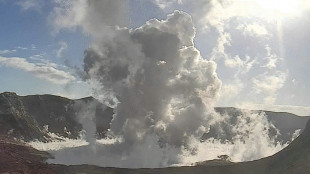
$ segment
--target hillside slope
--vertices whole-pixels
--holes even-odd
[[[266,111],[267,118],[277,126],[282,133],[286,131],[291,134],[295,129],[303,129],[303,133],[287,147],[273,156],[250,162],[234,163],[229,163],[218,161],[207,161],[198,165],[189,167],[174,167],[158,169],[134,169],[104,168],[95,166],[85,165],[72,166],[45,164],[44,161],[49,155],[22,144],[17,144],[0,139],[0,172],[10,172],[25,173],[33,171],[45,171],[42,173],[58,173],[62,174],[81,173],[120,173],[124,174],[129,173],[158,173],[181,174],[190,173],[235,174],[239,173],[256,174],[293,174],[301,174],[310,173],[310,121],[308,121],[305,129],[303,126],[310,117],[299,117],[295,115],[287,113],[279,113]],[[103,105],[91,97],[76,100],[72,100],[56,96],[48,95],[19,96],[14,93],[2,93],[0,96],[0,137],[9,135],[15,138],[21,138],[27,141],[38,139],[43,141],[47,141],[49,135],[46,131],[45,125],[48,125],[48,130],[61,136],[72,138],[76,138],[83,127],[80,123],[79,116],[82,112],[83,108],[87,110],[89,105],[95,106],[95,114],[97,133],[99,137],[104,135],[108,128],[113,114],[113,110]],[[225,113],[233,117],[241,113],[241,111],[235,108],[215,108],[218,113]]]
[[[72,100],[58,96],[48,95],[41,95],[19,96],[14,93],[7,92],[0,94],[0,135],[6,135],[8,134],[16,138],[25,140],[26,141],[31,141],[37,139],[41,141],[48,141],[50,137],[48,133],[53,133],[59,136],[70,138],[78,138],[82,129],[79,116],[81,111],[85,107],[92,105],[95,107],[95,116],[97,127],[97,132],[99,137],[103,137],[109,127],[109,123],[112,118],[113,110],[107,107],[91,97],[76,100]]]
[[[50,95],[41,95],[19,96],[17,94],[9,92],[0,93],[0,135],[6,135],[8,134],[19,139],[30,141],[37,139],[40,141],[47,141],[51,139],[48,133],[53,133],[59,136],[74,139],[79,137],[82,129],[81,117],[87,118],[94,114],[94,120],[96,124],[97,136],[99,138],[105,137],[105,134],[109,128],[113,115],[113,109],[102,104],[92,97],[89,97],[76,100],[71,100],[63,97]],[[277,141],[290,142],[293,134],[297,130],[301,129],[302,131],[310,117],[301,117],[288,113],[281,113],[266,111],[254,111],[257,112],[265,112],[268,120],[273,123],[280,133],[277,138]],[[203,137],[206,139],[212,137],[225,140],[226,139],[230,140],[233,135],[230,135],[230,128],[236,124],[236,117],[242,114],[243,110],[228,107],[226,108],[215,108],[215,111],[223,115],[228,115],[228,116],[225,122],[231,127],[229,127],[220,131],[224,131],[223,135],[216,134],[216,127],[211,127],[210,132]],[[275,128],[270,130],[270,136],[274,136],[277,132]],[[220,128],[225,128],[225,125],[220,125]]]

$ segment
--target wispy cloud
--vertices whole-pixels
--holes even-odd
[[[59,70],[56,64],[51,64],[44,62],[37,63],[29,62],[27,59],[18,57],[4,57],[0,56],[0,66],[3,66],[10,67],[22,70],[30,73],[37,77],[45,80],[52,83],[61,85],[66,84],[76,79],[75,78],[75,77],[69,73],[62,70]]]
[[[17,6],[18,5],[20,6],[22,10],[28,10],[32,9],[36,10],[40,10],[43,5],[44,1],[40,0],[21,0],[17,2]]]
[[[29,48],[21,46],[17,46],[16,49],[25,50],[27,50]]]
[[[265,94],[264,103],[267,104],[274,104],[276,100],[277,96],[277,91],[283,87],[287,77],[287,74],[286,74],[282,72],[276,72],[278,73],[274,74],[271,75],[267,73],[265,73],[260,76],[253,78],[253,87],[256,93],[259,94]]]
[[[5,49],[7,50],[0,50],[0,55],[9,54],[14,53],[17,51],[15,49],[11,50]]]
[[[244,85],[240,80],[236,79],[234,83],[228,84],[223,84],[220,92],[220,95],[222,102],[226,102],[231,100],[232,99],[233,99],[240,94],[241,90],[242,91],[244,87]]]
[[[63,57],[63,53],[67,50],[68,46],[66,42],[63,41],[59,43],[60,47],[57,51],[56,56],[60,58]]]
[[[239,73],[245,73],[249,71],[249,70],[254,66],[252,65],[256,63],[256,59],[252,59],[248,56],[245,56],[245,60],[241,59],[238,55],[233,58],[229,59],[225,59],[225,65],[228,67],[232,68],[236,68],[240,69],[241,72]]]
[[[272,52],[272,48],[271,50],[270,46],[267,45],[266,47],[267,55],[265,59],[267,61],[265,65],[262,66],[265,67],[269,69],[274,69],[276,68],[278,63],[284,59],[282,58],[281,58],[275,54],[273,53]]]
[[[161,9],[165,9],[170,7],[172,5],[178,3],[178,4],[182,3],[182,0],[168,0],[170,1],[166,0],[155,0],[155,2]]]
[[[242,24],[237,27],[237,29],[241,30],[245,36],[258,37],[266,37],[270,35],[268,31],[265,26],[257,23],[253,23],[249,24]]]
[[[116,25],[123,26],[127,23],[128,19],[128,1],[119,0],[107,1],[106,0],[102,1],[78,0],[55,0],[55,6],[50,14],[49,19],[55,30],[54,32],[56,33],[60,30],[65,29],[75,30],[77,28],[81,28],[84,32],[92,35],[101,34],[103,29],[107,26],[112,26]]]
[[[31,45],[31,50],[37,50],[37,49],[36,45],[32,44]]]

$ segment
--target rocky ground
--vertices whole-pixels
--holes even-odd
[[[52,157],[48,153],[39,151],[20,142],[11,138],[12,137],[6,137],[2,136],[0,139],[0,173],[3,174],[52,174],[56,173],[51,169],[53,168],[44,161]]]

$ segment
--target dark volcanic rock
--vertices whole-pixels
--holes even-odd
[[[97,133],[100,138],[104,137],[113,115],[113,109],[107,107],[92,97],[89,97],[77,100],[72,100],[58,96],[48,95],[41,95],[19,96],[14,93],[5,92],[5,93],[0,94],[0,135],[4,135],[9,134],[16,138],[26,140],[24,141],[29,141],[37,139],[41,141],[48,141],[50,137],[47,133],[46,129],[48,126],[48,131],[63,137],[72,138],[78,138],[82,129],[82,126],[79,121],[78,115],[81,109],[91,104],[95,106],[95,116],[97,127]],[[76,108],[77,104],[82,102],[83,104]]]
[[[27,146],[17,141],[8,139],[8,137],[0,137],[0,173],[21,174],[53,174],[55,173],[49,165],[45,163],[45,159],[46,160],[51,157],[48,153],[39,151],[33,148]]]
[[[94,97],[89,97],[76,100],[72,100],[62,97],[50,95],[41,95],[19,96],[14,93],[5,92],[5,93],[0,94],[0,135],[10,134],[14,137],[28,141],[37,139],[41,141],[48,141],[50,137],[45,129],[48,127],[48,131],[63,137],[72,138],[78,138],[82,129],[81,120],[78,116],[82,113],[83,109],[91,105],[95,113],[95,119],[98,139],[106,136],[106,133],[110,126],[113,115],[113,109],[106,106],[98,101]],[[293,114],[264,111],[266,114],[268,120],[273,123],[280,133],[277,138],[278,141],[286,142],[291,141],[292,134],[300,128],[302,131],[310,117],[300,117]],[[238,116],[242,114],[242,110],[235,108],[215,108],[216,112],[228,115],[225,122],[212,126],[209,132],[203,136],[203,139],[214,138],[224,140],[230,140],[235,136],[231,131],[236,124]],[[270,136],[274,136],[277,132],[276,129],[272,128],[269,130]],[[254,111],[257,112],[264,112],[262,111]]]
[[[15,137],[26,140],[29,140],[38,139],[42,141],[45,140],[44,136],[48,136],[42,130],[39,125],[37,121],[28,113],[21,98],[14,93],[3,93],[1,94],[0,95],[0,134],[3,135],[10,134]]]
[[[73,101],[68,99],[56,96],[48,95],[34,95],[30,96],[21,97],[21,101],[22,101],[26,109],[27,113],[33,117],[38,123],[41,129],[46,125],[48,125],[48,131],[64,137],[74,138],[78,137],[78,133],[82,128],[75,118],[74,112],[68,107]]]
[[[309,120],[306,126],[306,127],[300,136],[293,141],[290,145],[278,153],[266,159],[267,170],[271,173],[290,173],[303,174],[310,173],[310,122]]]
[[[278,140],[281,140],[285,142],[289,141],[296,129],[297,130],[301,130],[301,133],[305,128],[307,123],[310,118],[309,116],[299,116],[289,113],[279,112],[263,111],[259,111],[261,112],[265,112],[267,116],[267,119],[271,121],[280,132],[280,135],[278,136]]]

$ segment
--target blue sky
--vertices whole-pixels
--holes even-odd
[[[82,67],[84,51],[90,43],[90,38],[86,36],[78,29],[71,31],[63,30],[56,32],[49,19],[55,4],[51,1],[0,1],[0,19],[1,23],[0,34],[0,56],[9,57],[18,57],[25,58],[29,61],[34,61],[30,58],[37,55],[42,59],[61,65],[70,66],[64,70],[72,72],[69,67]],[[17,68],[0,66],[0,92],[8,91],[12,91],[22,95],[35,94],[49,94],[64,95],[70,97],[77,98],[91,95],[90,88],[87,84],[82,83],[79,79],[75,82],[63,85],[53,84],[43,79],[37,78],[30,72],[23,71]],[[136,2],[131,2],[131,6],[133,10],[130,14],[134,20],[131,20],[129,26],[132,27],[138,27],[147,21],[148,19],[156,17],[164,18],[167,16],[156,6],[150,2],[139,2],[139,6]],[[67,46],[63,51],[60,58],[57,54],[61,47],[63,42]],[[35,2],[36,4],[24,8],[23,3],[27,6],[27,2]]]
[[[27,61],[32,62],[40,62],[40,59],[55,63],[56,64],[66,66],[66,62],[70,62],[70,66],[81,66],[84,49],[89,45],[89,38],[78,32],[69,32],[65,31],[54,34],[53,32],[53,28],[48,21],[49,14],[52,9],[52,4],[43,3],[45,4],[39,7],[35,6],[28,9],[24,9],[19,5],[17,1],[3,1],[0,5],[0,19],[1,23],[0,36],[1,40],[0,47],[0,51],[9,53],[2,53],[1,56],[8,57],[17,57],[26,58]],[[73,97],[75,92],[81,96],[88,95],[87,91],[83,93],[79,93],[85,90],[77,88],[77,82],[72,82],[72,84],[61,85],[52,83],[41,78],[38,78],[30,72],[26,72],[17,68],[1,66],[0,87],[0,91],[12,91],[22,95],[33,94],[43,94],[47,93],[61,95],[67,94]],[[66,43],[67,47],[63,52],[60,58],[57,53],[61,47],[61,43]],[[64,67],[64,71],[72,71]],[[34,57],[39,58],[36,60],[31,58]]]
[[[192,2],[188,0],[181,1],[151,0],[131,0],[127,6],[129,14],[124,18],[129,21],[125,26],[129,28],[135,28],[142,25],[151,18],[165,19],[167,15],[177,9],[183,10],[192,16],[196,29],[195,43],[204,58],[217,62],[217,73],[223,84],[220,97],[218,101],[218,106],[232,106],[252,108],[270,108],[289,109],[295,106],[302,106],[301,110],[309,110],[310,102],[309,59],[310,36],[309,31],[310,27],[309,0],[298,0],[292,4],[286,0],[280,6],[269,3],[276,0],[266,1],[246,0],[248,1],[229,0],[226,5],[216,1],[210,3],[205,0]],[[81,80],[77,74],[75,67],[82,68],[83,62],[84,50],[88,48],[91,43],[91,36],[83,31],[80,23],[73,26],[55,26],[55,9],[60,3],[69,2],[74,3],[74,0],[58,1],[31,0],[19,1],[1,0],[0,5],[0,92],[9,91],[16,92],[21,95],[36,94],[53,94],[76,98],[92,95],[92,88],[88,83]],[[251,10],[252,6],[246,2],[257,3],[257,9]]]

